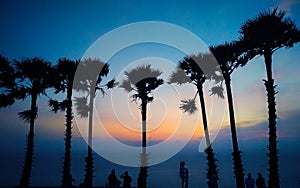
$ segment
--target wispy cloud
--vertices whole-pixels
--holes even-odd
[[[288,138],[299,138],[300,133],[300,129],[299,125],[300,121],[300,110],[294,110],[296,111],[290,111],[285,113],[290,115],[286,116],[286,118],[278,119],[277,121],[278,135],[279,139]],[[245,121],[238,124],[241,125],[247,125],[252,124],[252,126],[238,126],[237,131],[239,140],[248,140],[263,139],[267,139],[268,137],[268,122],[261,122],[254,125],[252,121]],[[230,128],[226,126],[222,129],[220,131],[217,135],[218,139],[230,139],[231,137]]]

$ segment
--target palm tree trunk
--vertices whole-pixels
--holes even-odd
[[[93,176],[94,178],[93,174],[94,170],[93,169],[93,160],[92,149],[89,145],[88,148],[88,154],[85,160],[86,164],[85,169],[86,167],[85,173],[84,184],[86,188],[92,188],[93,184]]]
[[[236,187],[240,188],[244,188],[244,173],[241,156],[241,152],[239,150],[237,137],[235,121],[234,113],[233,100],[232,96],[230,79],[230,75],[224,74],[224,78],[226,87],[227,95],[229,110],[230,124],[232,140],[233,147],[233,151],[232,156],[233,154],[234,167],[233,165],[236,182]]]
[[[72,87],[68,87],[67,92],[67,106],[66,113],[65,118],[66,116],[66,122],[65,145],[64,161],[63,166],[62,186],[63,187],[72,187],[72,177],[70,167],[71,169],[71,148],[72,128],[72,118],[73,120],[72,111]]]
[[[142,103],[142,112],[141,110],[142,116],[142,147],[145,148],[146,148],[146,121],[147,105],[147,101],[143,100]]]
[[[89,105],[90,103],[89,116],[89,120],[88,139],[88,155],[86,158],[86,172],[84,180],[84,184],[86,188],[91,188],[93,185],[93,172],[94,172],[93,168],[93,164],[92,145],[92,137],[93,119],[93,104],[95,96],[95,92],[94,90],[95,86],[92,85],[91,88],[90,96],[90,100]]]
[[[200,101],[202,116],[203,125],[205,136],[207,148],[208,147],[211,145],[210,140],[207,124],[206,110],[204,96],[203,90],[203,86],[201,85],[202,86],[198,86],[198,89],[197,87],[199,94]]]
[[[212,175],[215,174],[217,179],[218,179],[218,172],[216,163],[217,161],[215,158],[213,150],[211,146],[210,140],[207,123],[206,110],[204,96],[203,90],[203,86],[201,83],[201,85],[197,87],[199,94],[201,109],[202,115],[203,125],[206,141],[207,148],[205,150],[206,155],[207,153],[207,157],[206,157],[208,164],[207,175],[207,179],[210,180]],[[209,181],[207,183],[209,186]]]
[[[269,153],[267,154],[269,158],[269,167],[268,169],[269,173],[269,177],[268,186],[271,188],[278,188],[280,187],[279,174],[278,167],[279,169],[278,160],[277,138],[276,117],[277,119],[276,110],[276,106],[275,97],[276,93],[275,91],[274,80],[272,77],[272,53],[267,51],[264,55],[266,68],[267,76],[267,80],[264,80],[267,93],[268,108],[269,124]]]
[[[141,164],[140,171],[138,177],[138,188],[146,188],[147,186],[147,176],[148,172],[147,161],[148,160],[147,157],[146,149],[144,148],[143,147],[142,152],[140,156]]]
[[[141,188],[146,188],[147,184],[147,161],[146,144],[146,126],[147,102],[145,99],[142,99],[142,103],[141,107],[142,107],[141,111],[142,115],[142,146],[141,161],[141,165],[139,174],[138,179],[138,187]]]
[[[34,124],[36,116],[37,110],[36,102],[37,100],[37,95],[36,93],[32,93],[31,106],[31,111],[30,126],[28,135],[27,140],[26,152],[24,164],[22,173],[19,185],[21,187],[28,187],[30,183],[30,179],[32,167],[32,163],[34,150]]]

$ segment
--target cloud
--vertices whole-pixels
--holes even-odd
[[[286,139],[293,138],[300,139],[299,134],[300,136],[300,126],[299,128],[300,120],[300,110],[295,110],[293,111],[285,112],[285,114],[289,114],[282,119],[278,118],[277,120],[278,136],[279,140],[282,139]],[[268,139],[268,123],[267,121],[258,123],[252,126],[248,126],[246,127],[240,125],[250,124],[254,123],[250,121],[246,121],[244,122],[238,123],[237,128],[238,139],[241,140]],[[218,134],[217,139],[231,139],[231,135],[230,128],[226,126],[226,127],[222,128],[220,132]]]

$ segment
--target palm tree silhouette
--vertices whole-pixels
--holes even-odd
[[[73,61],[69,59],[65,58],[60,58],[56,66],[54,67],[55,71],[55,75],[54,84],[55,94],[62,92],[67,94],[64,100],[60,102],[56,100],[49,100],[49,104],[52,108],[52,110],[56,113],[58,110],[66,112],[65,116],[66,120],[65,127],[66,127],[65,136],[65,148],[63,168],[62,175],[62,187],[72,187],[71,163],[71,150],[72,128],[72,121],[73,117],[72,106],[73,81],[76,70],[77,69],[78,61]]]
[[[52,86],[52,69],[51,64],[47,61],[36,57],[31,59],[25,59],[21,61],[14,60],[16,61],[14,63],[15,73],[13,78],[8,78],[10,83],[14,77],[14,83],[10,87],[11,93],[5,96],[13,97],[13,100],[23,100],[28,97],[31,97],[31,108],[22,112],[18,113],[20,118],[21,118],[26,122],[30,123],[29,131],[27,137],[27,141],[25,159],[21,177],[19,184],[20,187],[28,187],[30,182],[34,149],[34,130],[35,120],[38,114],[37,100],[40,95],[47,95],[45,90]]]
[[[236,182],[236,187],[244,188],[244,173],[241,156],[241,152],[239,150],[236,130],[235,119],[234,113],[233,100],[231,88],[231,80],[230,76],[235,69],[241,64],[237,63],[245,60],[243,52],[243,47],[240,42],[236,42],[226,43],[212,47],[210,47],[211,52],[212,52],[217,60],[221,70],[225,82],[227,95],[228,105],[229,109],[229,113],[231,132],[233,148],[233,151],[234,171]]]
[[[300,41],[300,30],[296,26],[293,20],[287,17],[286,16],[286,12],[277,10],[279,8],[275,8],[260,13],[255,17],[246,21],[241,27],[240,32],[242,35],[241,40],[247,48],[246,52],[250,59],[256,56],[264,56],[267,75],[267,80],[263,80],[266,88],[267,94],[269,125],[269,153],[267,154],[269,158],[269,176],[268,187],[280,187],[278,164],[278,159],[276,118],[277,118],[275,96],[277,92],[275,91],[276,85],[274,85],[274,80],[272,76],[272,56],[275,51],[283,47],[292,47],[296,43]]]
[[[170,79],[170,83],[175,83],[180,85],[186,83],[191,83],[195,85],[197,89],[194,99],[182,100],[182,103],[180,107],[184,112],[188,112],[193,115],[197,109],[195,102],[195,100],[198,93],[201,107],[203,125],[206,141],[206,147],[205,152],[207,155],[206,159],[208,160],[207,179],[210,180],[212,175],[216,175],[218,180],[218,171],[213,149],[211,143],[207,123],[206,110],[204,97],[203,86],[206,80],[215,79],[218,83],[221,79],[215,72],[217,67],[213,67],[214,63],[213,64],[214,58],[211,53],[206,53],[204,54],[200,54],[196,56],[185,57],[182,61],[180,61],[176,71],[172,73]],[[221,95],[221,97],[225,97]],[[209,184],[209,180],[207,183]]]
[[[92,141],[93,116],[94,100],[98,90],[102,93],[103,97],[106,93],[104,89],[106,88],[109,89],[113,88],[117,84],[114,79],[110,81],[104,85],[101,85],[102,79],[108,75],[109,71],[109,65],[97,59],[88,58],[88,59],[83,60],[78,64],[78,68],[79,72],[76,76],[73,87],[75,89],[78,91],[84,92],[88,95],[81,97],[75,98],[75,103],[78,114],[82,117],[88,117],[88,122],[89,126],[88,131],[88,154],[85,160],[86,161],[85,170],[84,183],[84,187],[91,188],[93,184],[93,172],[94,172],[93,168]]]
[[[147,161],[146,146],[147,148],[146,139],[146,126],[147,104],[153,101],[154,98],[151,92],[163,84],[164,80],[158,77],[163,73],[159,70],[155,70],[151,68],[151,65],[145,65],[143,66],[139,66],[131,70],[124,73],[126,77],[121,83],[119,87],[123,88],[126,92],[130,93],[131,91],[136,93],[131,96],[133,101],[137,102],[137,100],[141,100],[141,106],[140,104],[141,109],[142,119],[142,144],[141,163],[140,172],[138,178],[138,187],[146,188],[147,184]]]

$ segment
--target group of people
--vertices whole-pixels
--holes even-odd
[[[247,174],[247,178],[245,181],[246,188],[254,188],[254,184],[258,188],[266,188],[266,184],[264,179],[261,173],[258,173],[258,177],[255,182],[250,172]],[[185,167],[185,163],[183,160],[180,164],[179,171],[179,175],[181,180],[181,184],[182,188],[188,188],[189,184],[189,172],[188,168]],[[116,188],[120,187],[121,181],[119,181],[116,175],[115,169],[112,169],[111,172],[108,177],[108,184],[105,186],[112,188]],[[127,171],[126,171],[119,177],[123,179],[123,188],[131,188],[131,184],[132,180]],[[208,182],[210,188],[218,188],[217,177],[215,174],[212,174]]]
[[[265,180],[260,172],[258,173],[258,177],[255,182],[254,179],[252,177],[251,173],[248,173],[247,178],[245,181],[246,188],[254,188],[254,186],[255,184],[257,188],[266,188],[266,185]],[[187,168],[185,167],[185,163],[184,161],[180,162],[179,173],[179,175],[181,180],[181,184],[182,188],[188,188],[189,182],[189,172]],[[211,174],[209,179],[208,184],[210,188],[218,188],[218,184],[217,181],[218,179],[216,175],[215,174]]]
[[[265,181],[265,180],[260,172],[259,174],[258,172],[258,177],[254,183],[254,179],[252,177],[251,173],[248,173],[247,176],[248,176],[246,180],[245,181],[246,188],[254,188],[254,184],[256,184],[256,187],[259,188],[265,188],[267,187]]]
[[[120,187],[121,181],[119,181],[116,175],[115,170],[116,169],[112,169],[110,174],[109,175],[107,180],[108,180],[107,188],[108,187],[112,188],[116,188]],[[119,177],[123,179],[123,188],[131,188],[131,184],[132,180],[130,176],[129,176],[127,171],[126,171]]]
[[[256,188],[265,188],[267,187],[265,181],[265,180],[260,172],[259,171],[256,181],[253,180],[251,173],[247,173],[247,178],[245,181],[246,188],[254,188],[254,185],[256,185]],[[181,180],[181,184],[182,188],[188,188],[189,184],[189,172],[188,168],[185,167],[185,163],[183,160],[180,164],[179,171],[179,175]],[[115,169],[112,169],[111,172],[107,178],[108,182],[105,187],[114,188],[119,188],[121,183],[117,178]],[[132,180],[127,171],[126,171],[119,177],[123,179],[123,188],[131,188],[131,184]],[[208,182],[209,188],[218,188],[218,186],[217,179],[218,181],[217,175],[213,174],[210,177]],[[71,185],[66,187],[72,187],[72,181],[75,181],[74,180],[71,175],[68,179],[67,185]],[[84,187],[82,183],[79,187]]]

